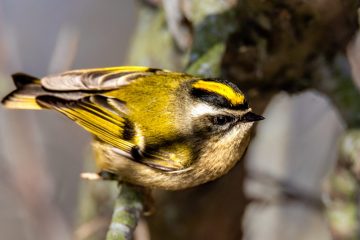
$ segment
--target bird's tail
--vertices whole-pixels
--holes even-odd
[[[12,75],[12,77],[17,88],[17,89],[12,92],[2,99],[1,103],[7,108],[18,109],[43,109],[43,107],[38,104],[35,98],[40,95],[45,93],[45,91],[41,85],[40,79],[23,73],[17,73]]]

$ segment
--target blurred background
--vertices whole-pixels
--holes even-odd
[[[0,97],[14,89],[10,74],[21,71],[39,77],[70,69],[113,66],[128,64],[149,66],[182,71],[207,76],[222,76],[234,82],[247,94],[254,111],[267,117],[255,129],[251,143],[245,156],[227,175],[216,181],[194,188],[177,192],[154,191],[156,213],[141,220],[135,233],[135,240],[157,239],[245,239],[250,240],[277,239],[360,239],[359,211],[360,153],[360,72],[360,40],[358,32],[358,0],[320,0],[316,1],[208,0],[201,1],[183,0],[122,0],[82,0],[72,1],[26,0],[0,0]],[[44,111],[11,111],[0,108],[0,239],[104,239],[111,217],[114,200],[118,192],[115,183],[80,180],[80,172],[94,171],[89,134],[60,114]]]

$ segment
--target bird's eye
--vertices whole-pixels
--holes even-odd
[[[217,115],[219,116],[214,116],[212,119],[213,124],[216,125],[224,125],[233,121],[234,121],[234,118],[230,116],[222,115]]]

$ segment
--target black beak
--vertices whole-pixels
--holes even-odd
[[[240,119],[244,122],[253,122],[262,120],[266,119],[263,116],[259,115],[258,115],[252,112],[249,112],[247,113]]]

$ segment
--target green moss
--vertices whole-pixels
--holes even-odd
[[[204,76],[207,77],[213,77],[220,76],[221,72],[221,68],[220,67],[223,54],[225,50],[225,47],[224,43],[219,43],[217,44],[216,44],[211,48],[204,54],[199,58],[194,63],[190,65],[186,71],[186,72],[191,74]]]
[[[207,15],[199,24],[195,25],[194,30],[194,39],[189,61],[191,65],[213,48],[215,45],[224,44],[228,38],[229,34],[235,31],[237,25],[235,15],[236,17],[236,12],[235,8],[230,10],[226,11],[219,14]]]

